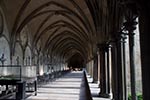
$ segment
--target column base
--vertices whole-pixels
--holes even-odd
[[[99,96],[105,98],[110,98],[111,97],[110,94],[103,93],[99,93]]]
[[[100,88],[100,81],[97,81],[98,88]]]

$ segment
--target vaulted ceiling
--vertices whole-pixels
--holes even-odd
[[[94,52],[95,53],[97,44],[102,42],[111,40],[113,32],[115,32],[120,27],[122,23],[123,15],[122,11],[123,11],[122,7],[118,6],[118,2],[123,0],[1,0],[0,4],[1,3],[4,11],[8,26],[12,42],[12,45],[15,45],[15,41],[19,38],[31,37],[27,40],[31,43],[30,45],[40,50],[46,54],[53,56],[58,56],[66,60],[70,59],[73,55],[80,55],[86,61],[93,57]],[[22,34],[24,29],[28,29],[28,36]]]

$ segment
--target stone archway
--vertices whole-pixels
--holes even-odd
[[[31,57],[32,55],[31,50],[29,46],[27,46],[25,50],[24,57],[24,65],[31,65]]]
[[[15,45],[15,51],[13,59],[12,64],[17,65],[15,64],[19,65],[23,65],[23,51],[20,43],[18,41]]]
[[[0,65],[10,65],[10,50],[8,42],[5,37],[1,37],[0,40],[0,56],[1,62],[0,60]],[[2,68],[0,69],[1,73],[1,74],[5,75],[9,75],[11,71],[11,69],[9,68]]]
[[[3,32],[4,23],[3,20],[3,16],[1,12],[1,7],[0,9],[0,36]]]
[[[37,49],[32,50],[35,52],[33,52],[32,61],[32,65],[37,66],[38,62],[38,54]]]
[[[43,55],[40,51],[39,60],[39,74],[42,75],[44,74],[44,70],[43,61]]]
[[[5,60],[4,63],[5,64],[7,65],[10,64],[10,50],[8,42],[5,37],[1,37],[0,40],[0,56],[1,58],[3,54]],[[2,64],[1,61],[0,64]]]

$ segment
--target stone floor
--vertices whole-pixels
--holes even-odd
[[[38,87],[38,91],[37,96],[30,96],[26,99],[29,100],[79,100],[80,94],[80,86],[83,74],[80,70],[79,72],[73,72],[69,73],[66,75],[60,78],[55,81],[48,84],[44,85],[39,88]]]
[[[85,100],[83,95],[85,94],[79,92],[83,91],[82,90],[82,86],[81,85],[83,76],[83,72],[81,71],[75,71],[70,73],[69,73],[53,82],[49,83],[50,84],[42,85],[39,89],[38,87],[38,91],[37,96],[31,95],[33,96],[29,96],[26,100]],[[99,92],[98,87],[99,86],[95,84],[91,84],[90,82],[89,86],[90,84],[91,93],[96,93],[96,92],[98,93]],[[106,99],[97,97],[93,97],[93,100],[109,100],[111,99]]]

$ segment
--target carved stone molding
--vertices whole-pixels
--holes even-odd
[[[0,10],[0,36],[3,32],[4,23],[3,20],[3,16]]]

